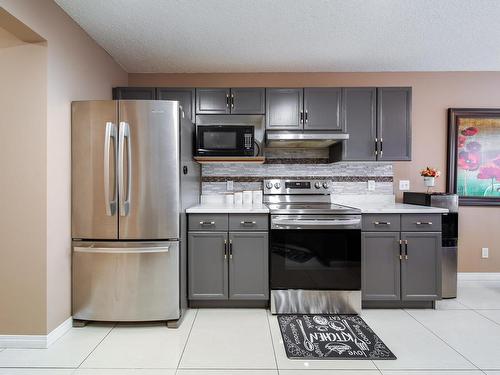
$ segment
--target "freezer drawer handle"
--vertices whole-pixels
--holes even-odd
[[[116,211],[116,171],[115,169],[114,176],[114,187],[113,198],[114,199],[110,200],[110,185],[109,181],[110,171],[110,155],[111,139],[113,139],[115,155],[114,156],[114,164],[116,168],[116,126],[111,122],[107,122],[105,127],[104,150],[104,193],[105,211],[107,216],[113,216]]]
[[[167,246],[165,247],[148,247],[126,248],[121,248],[121,250],[116,250],[116,248],[107,248],[85,247],[74,247],[74,251],[80,253],[99,253],[122,254],[126,254],[149,253],[169,253],[169,247]]]
[[[132,170],[132,158],[130,126],[127,122],[120,122],[119,135],[119,166],[118,170],[119,174],[119,194],[120,202],[119,206],[120,212],[120,216],[128,216],[130,209],[131,192]],[[124,157],[125,139],[127,139],[127,191],[125,194],[124,167]]]

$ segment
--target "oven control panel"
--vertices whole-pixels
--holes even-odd
[[[264,189],[264,194],[326,194],[330,194],[331,186],[331,180],[321,179],[302,180],[280,179],[267,179],[263,181]]]

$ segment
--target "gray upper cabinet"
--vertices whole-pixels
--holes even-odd
[[[396,161],[401,160],[411,160],[411,87],[385,87],[383,88],[378,88],[377,99],[377,114],[379,149],[378,160]]]
[[[231,88],[231,98],[230,105],[232,114],[265,114],[265,89],[261,88]]]
[[[342,131],[341,114],[341,88],[304,88],[304,130]]]
[[[408,245],[405,245],[405,255],[401,265],[402,300],[409,301],[427,301],[441,299],[441,232],[401,232],[401,239]]]
[[[366,301],[399,301],[401,296],[400,279],[400,249],[399,242],[400,236],[399,232],[364,232],[362,235],[362,298]]]
[[[156,99],[156,89],[153,87],[115,87],[113,89],[112,96],[114,100],[152,100]]]
[[[188,237],[188,282],[189,298],[199,300],[219,300],[228,298],[228,277],[227,232],[189,232]]]
[[[182,107],[185,116],[191,120],[194,120],[194,116],[195,114],[194,110],[195,106],[195,90],[191,88],[157,88],[157,99],[162,100],[174,100],[178,101]]]
[[[271,130],[301,130],[303,127],[303,121],[304,117],[303,110],[303,88],[272,88],[266,90],[266,129]]]
[[[201,88],[196,90],[196,114],[230,114],[230,88]]]
[[[230,232],[229,236],[230,246],[229,273],[229,299],[258,300],[267,300],[269,296],[268,275],[268,232]]]
[[[376,160],[376,141],[376,88],[343,88],[342,115],[343,128],[349,135],[349,139],[343,142],[342,160],[351,161],[365,161]]]

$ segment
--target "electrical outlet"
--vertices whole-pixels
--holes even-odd
[[[408,180],[399,180],[399,190],[402,191],[409,191],[410,189],[410,181]]]
[[[234,184],[232,180],[228,180],[227,182],[226,180],[226,190],[229,191],[233,191],[234,187]]]
[[[489,256],[489,248],[482,248],[482,258],[488,258]]]
[[[375,191],[375,181],[373,180],[368,180],[367,183],[367,187],[368,191]]]

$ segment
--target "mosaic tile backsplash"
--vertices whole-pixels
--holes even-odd
[[[319,150],[308,150],[306,154],[291,151],[287,153],[281,150],[273,154],[266,152],[266,164],[244,164],[232,163],[206,164],[202,166],[202,194],[215,194],[226,193],[226,181],[230,180],[234,182],[234,191],[262,189],[262,181],[267,178],[285,178],[289,179],[308,178],[319,178],[332,180],[331,193],[336,195],[349,194],[393,194],[393,170],[392,163],[382,162],[349,162],[327,163],[323,161],[326,156]],[[375,180],[375,191],[367,191],[367,180]]]

